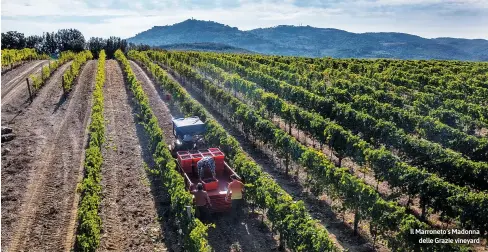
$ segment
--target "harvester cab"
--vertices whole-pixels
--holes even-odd
[[[184,150],[186,151],[193,150],[197,150],[204,147],[205,144],[204,139],[204,135],[206,131],[205,123],[203,123],[196,115],[195,117],[181,118],[173,119],[173,133],[176,139],[170,148],[174,157],[176,157],[176,152]]]

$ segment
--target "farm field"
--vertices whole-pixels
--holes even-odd
[[[374,251],[485,251],[488,235],[488,62],[333,59],[155,50],[119,52],[110,59],[104,52],[96,55],[88,51],[64,54],[56,61],[23,51],[22,63],[2,73],[2,125],[12,128],[15,138],[2,142],[1,194],[2,198],[2,251]],[[172,118],[198,116],[206,125],[205,143],[219,148],[226,154],[226,161],[246,184],[244,215],[238,223],[232,223],[230,213],[214,213],[209,225],[194,217],[195,209],[192,198],[168,148],[176,139],[173,133]],[[415,229],[474,230],[474,235],[443,234],[430,236],[410,233]],[[470,239],[474,244],[452,243],[419,244],[419,239],[427,237],[445,239]],[[26,79],[28,77],[34,96],[30,102]]]

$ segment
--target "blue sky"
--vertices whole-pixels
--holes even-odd
[[[315,0],[308,1],[290,0],[279,1],[275,0],[162,0],[46,0],[1,0],[1,32],[16,30],[28,35],[65,28],[77,28],[87,37],[96,36],[102,37],[117,36],[127,38],[155,26],[174,24],[190,18],[215,21],[246,30],[262,27],[269,27],[282,24],[295,25],[309,25],[318,27],[343,29],[352,32],[405,32],[429,38],[439,37],[488,38],[488,0],[331,0],[327,1]]]

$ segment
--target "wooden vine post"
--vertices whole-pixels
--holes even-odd
[[[354,235],[357,236],[359,234],[358,231],[359,222],[361,218],[361,213],[358,205],[357,205],[355,210],[354,217]],[[357,202],[361,202],[361,194],[359,194],[357,200]]]
[[[65,83],[64,76],[61,78],[62,82],[63,94],[66,94]]]
[[[32,94],[29,81],[29,78],[26,78],[27,87],[28,87],[29,97],[31,104],[33,101]]]

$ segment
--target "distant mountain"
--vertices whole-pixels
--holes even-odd
[[[175,50],[196,51],[205,51],[218,52],[241,53],[256,53],[249,50],[228,45],[219,43],[203,42],[205,43],[187,43],[173,44],[157,46],[160,48],[170,50]]]
[[[274,44],[269,41],[262,39],[257,36],[245,31],[241,31],[236,28],[210,21],[186,20],[186,21],[169,26],[156,26],[148,30],[138,34],[134,37],[128,39],[128,42],[139,44],[140,43],[155,46],[186,43],[202,43],[207,42],[225,44],[258,52],[265,52],[271,50]]]
[[[132,43],[159,46],[174,44],[212,43],[223,44],[265,54],[317,57],[329,56],[339,58],[387,58],[410,59],[447,59],[484,61],[488,60],[488,40],[480,39],[439,38],[433,39],[428,39],[413,35],[402,33],[353,33],[341,30],[328,28],[317,28],[309,26],[294,26],[282,25],[270,28],[261,28],[248,31],[242,31],[233,27],[211,21],[203,21],[190,19],[183,22],[168,26],[156,26],[127,40]]]

